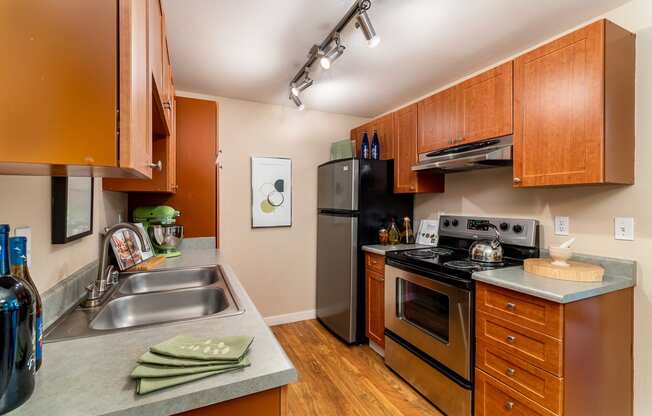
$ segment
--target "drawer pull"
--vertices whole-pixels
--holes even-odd
[[[511,411],[512,410],[514,406],[514,402],[510,401],[507,401],[504,406],[507,411]]]
[[[506,370],[506,374],[511,377],[513,377],[514,376],[516,371],[514,370],[516,369],[511,368],[507,368]]]
[[[509,311],[514,311],[516,308],[516,304],[515,304],[511,302],[510,302],[506,304],[506,309],[511,310]]]
[[[516,337],[512,335],[510,335],[506,337],[506,341],[509,343],[514,343],[516,339]]]

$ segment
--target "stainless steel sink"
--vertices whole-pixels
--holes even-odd
[[[113,288],[106,303],[100,306],[92,308],[77,307],[62,317],[49,328],[45,335],[45,342],[51,342],[72,338],[93,336],[156,325],[162,325],[186,320],[232,316],[244,312],[235,294],[230,287],[228,279],[220,266],[212,266],[125,274],[121,275],[122,282]]]
[[[173,290],[187,288],[208,286],[216,283],[220,279],[220,274],[216,267],[198,267],[186,269],[176,269],[148,272],[141,272],[129,275],[119,289],[120,294],[136,294],[159,291]]]

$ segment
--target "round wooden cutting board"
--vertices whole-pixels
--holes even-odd
[[[572,261],[568,261],[569,267],[564,267],[552,265],[552,258],[537,258],[533,259],[526,259],[524,263],[524,268],[526,272],[554,279],[587,282],[599,282],[603,280],[604,270],[602,267],[591,264]]]

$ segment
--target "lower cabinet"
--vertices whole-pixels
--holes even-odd
[[[479,282],[476,291],[476,359],[475,382],[475,415],[480,416],[515,415],[576,416],[590,415],[595,416],[632,415],[633,409],[633,292],[631,288],[565,304],[557,303]]]
[[[366,278],[365,291],[365,316],[366,323],[365,328],[367,338],[383,348],[385,347],[384,336],[384,272],[385,256],[366,252],[365,255],[365,274]]]
[[[196,409],[178,414],[180,416],[221,416],[225,415],[232,416],[248,416],[252,415],[261,416],[282,416],[287,415],[287,386],[282,386],[257,393]]]

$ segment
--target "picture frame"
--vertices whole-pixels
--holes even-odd
[[[52,202],[51,237],[52,244],[64,244],[84,237],[93,234],[94,177],[52,177],[52,194],[51,198]]]
[[[251,228],[292,227],[292,162],[290,158],[274,157],[261,157],[251,156]]]

